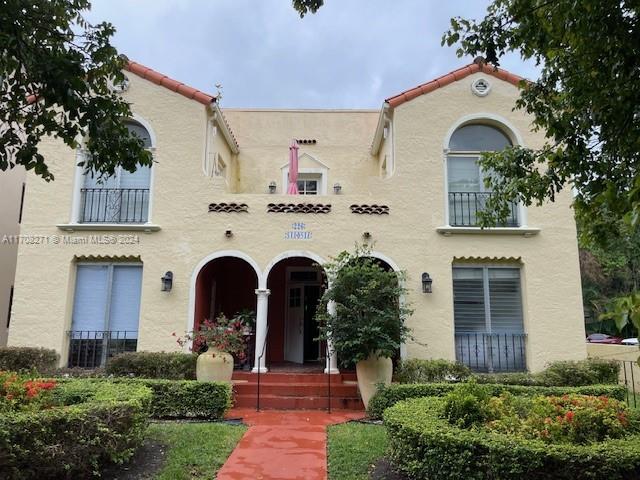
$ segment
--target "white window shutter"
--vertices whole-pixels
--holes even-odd
[[[109,271],[108,265],[78,265],[77,269],[73,312],[72,321],[72,330],[77,331],[101,331],[105,330],[106,323]]]
[[[113,270],[113,279],[111,295],[109,330],[113,332],[116,331],[126,331],[126,338],[137,338],[139,319],[141,295],[142,266],[114,265]]]

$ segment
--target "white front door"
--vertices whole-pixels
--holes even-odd
[[[304,352],[304,313],[303,286],[288,286],[286,321],[285,324],[285,347],[284,351],[285,361],[288,361],[302,364],[304,360],[303,354]]]

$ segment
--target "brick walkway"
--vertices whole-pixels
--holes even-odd
[[[226,417],[231,418],[242,417],[249,428],[233,452],[216,476],[218,480],[327,480],[326,435],[326,426],[364,417],[364,412],[344,411],[336,411],[331,414],[321,411],[288,411],[268,410],[257,413],[254,409],[232,409]]]

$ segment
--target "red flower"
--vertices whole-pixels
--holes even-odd
[[[568,422],[570,423],[573,421],[574,417],[574,412],[572,411],[568,411],[565,415],[564,419]]]

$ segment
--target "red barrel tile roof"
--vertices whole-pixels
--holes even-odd
[[[480,61],[477,61],[453,71],[447,74],[391,97],[385,100],[392,108],[396,107],[421,95],[428,93],[475,73],[482,72],[508,82],[517,86],[524,79],[503,69],[498,68]]]

